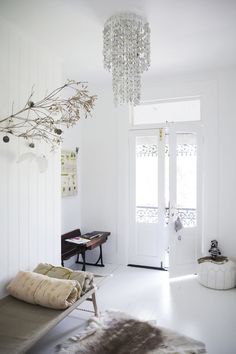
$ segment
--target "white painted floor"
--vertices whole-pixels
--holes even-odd
[[[236,288],[231,290],[222,291],[209,289],[202,286],[198,283],[196,276],[187,277],[181,279],[169,280],[168,276],[168,272],[114,265],[110,264],[103,268],[93,267],[87,267],[87,270],[102,274],[108,274],[113,273],[113,277],[109,278],[96,295],[100,311],[111,309],[117,309],[131,314],[141,319],[148,320],[156,320],[157,324],[163,327],[167,327],[204,342],[206,345],[208,354],[236,354]],[[81,311],[75,311],[52,330],[30,350],[30,354],[50,354],[54,352],[54,348],[56,344],[61,342],[68,337],[84,328],[86,321],[91,315]],[[86,301],[86,308],[91,308],[91,304]]]

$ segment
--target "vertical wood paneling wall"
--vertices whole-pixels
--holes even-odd
[[[2,140],[3,134],[0,134],[0,297],[5,294],[5,287],[11,278],[15,276],[18,270],[31,270],[40,262],[48,262],[60,265],[60,157],[59,152],[55,153],[50,152],[50,148],[43,143],[39,143],[35,149],[28,148],[29,142],[10,136],[10,142],[6,144]],[[0,119],[10,114],[13,106],[14,111],[23,106],[26,102],[34,85],[34,100],[41,98],[48,92],[61,84],[61,68],[60,61],[34,41],[0,18]],[[32,152],[40,156],[45,156],[48,166],[46,172],[40,173],[37,163],[33,160],[28,159],[19,163],[18,159],[22,153]]]

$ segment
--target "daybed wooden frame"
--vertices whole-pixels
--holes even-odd
[[[25,353],[42,337],[52,328],[56,325],[86,300],[92,301],[95,315],[98,316],[98,312],[95,293],[105,278],[105,276],[94,275],[94,285],[92,289],[87,292],[77,301],[70,307],[65,310],[56,310],[30,304],[17,299],[9,295],[0,300],[0,354],[21,354]]]

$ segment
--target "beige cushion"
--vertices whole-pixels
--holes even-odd
[[[86,292],[92,288],[93,284],[93,274],[89,272],[79,271],[74,271],[68,268],[59,266],[54,266],[50,264],[46,263],[40,263],[34,270],[34,272],[46,275],[53,278],[61,279],[65,279],[76,280],[78,283],[77,288],[79,296],[84,294]]]
[[[46,307],[57,309],[64,309],[72,305],[78,298],[77,281],[73,280],[67,280],[50,278],[44,275],[32,272],[20,271],[14,279],[10,283],[7,288],[7,289],[11,295],[19,299],[32,304],[37,304]]]

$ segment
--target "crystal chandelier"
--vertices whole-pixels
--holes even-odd
[[[115,104],[132,103],[134,106],[140,103],[141,79],[141,74],[149,68],[150,64],[150,30],[148,22],[142,17],[132,13],[122,13],[120,14],[111,16],[105,23],[103,34],[103,45],[104,65],[105,69],[112,72],[112,82]]]

